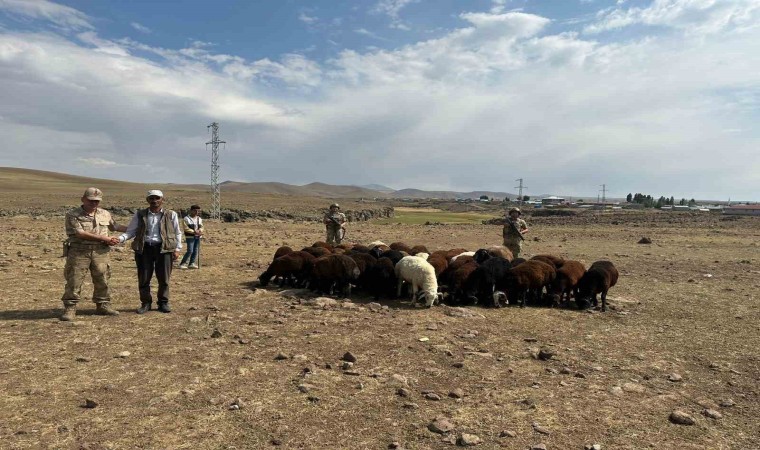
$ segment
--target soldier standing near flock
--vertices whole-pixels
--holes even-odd
[[[503,230],[503,245],[509,249],[513,254],[516,259],[519,255],[522,248],[523,237],[528,231],[527,223],[522,219],[520,218],[521,212],[519,208],[513,206],[509,211]]]
[[[336,203],[330,205],[329,211],[325,215],[323,221],[326,227],[327,237],[326,242],[331,245],[336,245],[340,244],[345,233],[345,229],[346,217],[344,213],[340,212],[340,206]]]
[[[66,284],[63,296],[64,311],[60,318],[63,322],[75,319],[77,303],[80,299],[81,288],[87,272],[91,273],[94,290],[92,299],[96,306],[96,314],[114,316],[120,314],[110,306],[110,295],[108,283],[110,276],[110,267],[109,260],[110,246],[118,244],[118,238],[109,238],[108,231],[125,231],[126,227],[116,224],[108,211],[99,208],[103,192],[91,186],[84,193],[81,199],[83,205],[68,212],[65,217],[65,230],[68,237],[64,245],[64,254],[67,258],[64,273]]]
[[[171,312],[169,304],[170,295],[169,284],[174,261],[178,259],[182,245],[182,236],[177,213],[163,208],[164,197],[161,190],[149,190],[146,199],[149,204],[149,208],[137,210],[126,229],[126,232],[119,237],[119,242],[125,242],[133,237],[132,248],[135,253],[135,259],[137,266],[139,292],[141,304],[136,313],[143,314],[150,310],[152,305],[151,282],[154,272],[159,284],[157,293],[158,305],[158,311],[165,313]]]

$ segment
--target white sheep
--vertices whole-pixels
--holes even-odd
[[[397,291],[397,296],[401,295],[402,286],[405,281],[412,284],[412,298],[419,301],[424,298],[426,306],[430,307],[439,300],[438,285],[435,273],[433,266],[424,259],[416,256],[406,256],[399,261],[395,266],[395,273],[398,280]]]
[[[476,252],[472,251],[467,251],[469,252],[464,252],[459,254],[459,255],[454,256],[451,260],[450,263],[455,261],[458,258],[462,256],[474,256]]]
[[[378,246],[387,246],[384,242],[377,240],[366,245],[371,248]]]
[[[421,258],[425,260],[428,260],[429,256],[430,256],[429,253],[421,252],[414,255],[415,256]]]

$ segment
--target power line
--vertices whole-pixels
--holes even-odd
[[[521,178],[514,181],[519,181],[519,186],[514,187],[519,190],[518,195],[518,200],[519,204],[523,205],[523,189],[528,189],[526,188],[528,187],[523,185],[523,178]]]
[[[219,144],[225,144],[226,149],[226,141],[219,140],[219,132],[218,134],[219,124],[214,122],[206,127],[211,130],[212,136],[212,140],[206,143],[206,147],[208,150],[208,145],[211,144],[211,180],[212,202],[211,212],[210,213],[211,219],[219,220],[221,207],[220,198],[220,188],[218,180],[218,172],[220,167],[218,163],[219,157]]]
[[[601,184],[603,185],[599,185],[603,188],[600,190],[602,193],[602,197],[601,201],[602,203],[606,203],[606,194],[607,190],[606,188],[606,184]]]

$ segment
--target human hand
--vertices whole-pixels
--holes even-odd
[[[111,237],[109,243],[108,241],[108,245],[113,246],[117,245],[121,242],[120,241],[118,237]]]
[[[172,258],[175,262],[179,257],[180,253],[179,251],[175,251],[173,254]]]

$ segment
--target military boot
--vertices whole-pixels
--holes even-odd
[[[75,319],[76,313],[76,305],[65,305],[65,308],[63,313],[60,317],[61,322],[62,321],[72,321]]]
[[[97,304],[95,314],[100,315],[115,316],[120,315],[118,311],[112,308],[109,302],[102,302]]]
[[[159,301],[157,310],[163,313],[170,313],[171,311],[170,307],[168,302],[160,302]]]
[[[139,308],[136,310],[137,314],[143,314],[151,310],[152,302],[143,302]]]

